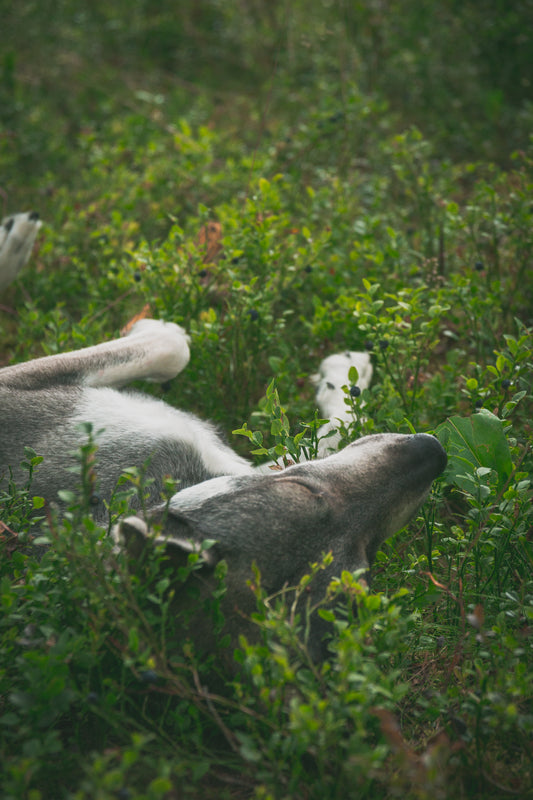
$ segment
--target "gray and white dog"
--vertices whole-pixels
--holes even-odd
[[[244,627],[243,619],[253,611],[255,600],[247,585],[254,561],[261,573],[263,587],[272,594],[295,584],[324,553],[333,553],[333,562],[313,583],[311,600],[322,597],[331,578],[345,570],[368,569],[380,544],[408,522],[427,495],[433,480],[443,471],[447,458],[438,440],[429,435],[380,434],[364,437],[328,457],[292,466],[282,471],[259,471],[225,444],[212,425],[152,397],[119,389],[136,378],[166,382],[186,366],[189,356],[188,336],[176,324],[154,320],[142,320],[124,337],[81,350],[37,359],[0,370],[0,475],[11,468],[16,479],[21,479],[25,444],[45,457],[36,472],[31,491],[53,503],[60,489],[76,488],[75,452],[81,441],[80,423],[91,422],[98,447],[96,468],[99,484],[95,516],[105,522],[107,503],[124,468],[148,464],[150,518],[163,522],[162,531],[153,539],[148,522],[140,517],[128,517],[113,534],[138,558],[144,547],[165,541],[169,558],[177,566],[185,564],[189,553],[201,550],[204,540],[216,541],[204,554],[204,567],[193,574],[206,587],[211,586],[214,567],[223,558],[228,564],[227,592],[223,601],[229,630],[235,639]],[[332,374],[325,359],[318,389],[323,417],[328,413],[328,397],[340,415],[342,390],[331,381],[335,373],[337,382],[344,362],[344,383],[351,364],[367,360],[367,354],[347,354],[335,356]],[[178,480],[181,487],[167,506],[161,503],[161,490],[167,474]],[[322,632],[317,619],[309,645],[313,657],[320,657]],[[210,646],[210,633],[202,620],[195,626],[201,645]]]
[[[114,538],[139,558],[144,548],[163,541],[172,564],[185,565],[190,552],[201,551],[205,540],[216,541],[203,555],[203,567],[193,574],[207,590],[213,585],[213,569],[222,558],[228,563],[228,574],[224,608],[228,629],[236,639],[245,619],[254,609],[255,600],[247,585],[253,562],[260,569],[264,589],[271,595],[296,584],[325,553],[332,552],[334,562],[313,581],[311,599],[322,597],[331,578],[345,570],[368,569],[381,543],[406,524],[426,498],[432,483],[445,467],[447,455],[433,435],[378,434],[364,437],[330,456],[326,454],[336,445],[334,436],[324,440],[322,459],[294,465],[282,471],[255,468],[221,440],[214,426],[155,398],[120,389],[137,378],[164,383],[182,371],[189,361],[189,338],[183,329],[172,323],[149,319],[138,321],[124,337],[81,350],[46,357],[0,369],[0,478],[11,469],[16,481],[25,477],[20,465],[27,445],[45,458],[36,472],[31,492],[54,504],[60,489],[76,489],[76,451],[82,439],[81,423],[92,422],[97,449],[96,466],[98,485],[93,514],[99,521],[106,522],[106,507],[124,468],[147,465],[149,522],[139,516],[126,518],[114,531]],[[332,419],[321,433],[335,427],[335,419],[348,419],[342,388],[352,364],[358,368],[360,387],[368,385],[372,371],[368,353],[343,353],[325,359],[316,378],[318,403],[323,417]],[[161,502],[162,485],[167,475],[178,481],[180,489],[166,505]],[[313,657],[322,653],[320,621],[316,622],[309,644]],[[200,620],[197,629],[200,642],[208,646],[210,633]],[[150,527],[154,520],[163,524],[154,539]]]

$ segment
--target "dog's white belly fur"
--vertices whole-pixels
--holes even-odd
[[[202,460],[209,473],[238,475],[252,473],[252,466],[222,442],[215,427],[186,412],[178,410],[155,398],[133,392],[121,392],[108,388],[85,388],[72,418],[72,424],[92,423],[95,443],[116,441],[117,445],[126,438],[138,438],[148,442],[163,441],[191,447]]]

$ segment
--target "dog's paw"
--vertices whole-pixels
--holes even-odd
[[[342,387],[350,384],[349,377],[349,371],[352,366],[356,368],[358,373],[357,386],[362,390],[369,387],[372,376],[372,366],[369,354],[365,352],[347,351],[326,357],[321,363],[317,374],[313,375],[311,379],[316,388],[316,400],[322,414],[327,418],[344,418],[346,411],[344,400],[345,396]]]
[[[38,231],[42,224],[36,212],[25,212],[12,215],[3,219],[0,225],[0,289],[9,285],[15,278],[29,260]]]
[[[150,338],[154,337],[171,338],[184,338],[188,343],[190,338],[185,329],[175,323],[149,318],[144,318],[134,323],[131,327],[127,334],[128,336],[141,335]]]
[[[171,379],[184,369],[190,358],[190,352],[189,348],[190,338],[184,329],[175,323],[152,319],[143,319],[136,322],[128,332],[125,338],[138,341],[142,346],[148,359],[148,373],[145,379],[157,382],[163,382]]]

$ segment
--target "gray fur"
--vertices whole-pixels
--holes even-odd
[[[79,351],[44,358],[0,370],[0,478],[11,468],[17,483],[27,476],[20,464],[24,457],[24,446],[30,446],[45,459],[36,471],[32,487],[33,494],[44,497],[48,503],[58,503],[58,491],[62,489],[76,490],[79,483],[77,452],[86,439],[82,423],[90,422],[97,446],[94,516],[99,521],[106,521],[105,501],[110,500],[122,471],[129,467],[147,468],[149,503],[159,502],[164,478],[169,475],[183,488],[219,475],[249,473],[253,468],[223,443],[213,426],[190,414],[180,411],[157,399],[136,392],[119,391],[113,387],[142,376],[151,380],[168,380],[186,365],[189,357],[188,336],[175,324],[144,319],[134,327],[128,336]]]
[[[447,458],[438,441],[432,436],[383,434],[365,437],[323,460],[299,464],[272,475],[254,475],[220,478],[178,493],[172,499],[168,510],[163,506],[152,511],[152,522],[163,523],[163,533],[156,541],[165,541],[170,559],[184,563],[192,545],[199,551],[205,540],[215,539],[217,543],[207,552],[205,568],[194,576],[206,587],[215,588],[211,568],[223,558],[229,567],[228,590],[223,606],[227,622],[226,628],[236,644],[239,633],[253,634],[253,626],[244,622],[256,607],[253,593],[247,587],[253,562],[259,567],[263,586],[269,595],[296,584],[325,553],[332,552],[333,564],[315,577],[306,600],[314,602],[322,598],[331,579],[343,571],[368,570],[381,543],[406,524],[426,497],[432,482],[444,469]],[[140,539],[150,543],[149,529],[140,519],[126,520],[114,533],[115,538],[133,549],[136,559],[141,555]],[[323,653],[321,639],[326,627],[315,618],[309,645],[312,656],[318,659]],[[209,646],[211,631],[200,614],[194,621],[195,641],[202,647]],[[237,604],[241,614],[235,614]]]
[[[123,471],[130,467],[145,469],[148,504],[157,504],[161,499],[161,491],[165,477],[170,475],[182,489],[225,473],[232,468],[223,459],[218,470],[205,463],[193,440],[186,442],[179,435],[183,427],[190,429],[196,427],[212,437],[222,451],[227,450],[229,461],[242,462],[218,437],[214,427],[189,414],[171,408],[162,401],[133,392],[121,392],[111,389],[86,389],[70,386],[53,389],[24,390],[1,387],[2,370],[0,370],[0,396],[2,433],[0,437],[0,478],[10,465],[16,482],[21,485],[27,474],[20,465],[24,457],[24,447],[29,446],[44,457],[44,463],[36,469],[32,485],[32,493],[60,506],[58,492],[63,489],[77,490],[80,477],[79,447],[88,439],[82,422],[90,422],[93,427],[93,437],[97,446],[95,469],[96,479],[92,512],[97,521],[106,522],[107,514],[104,501],[109,502]],[[114,407],[125,401],[131,401],[133,409],[138,404],[149,417],[155,419],[163,412],[177,428],[177,436],[169,424],[167,433],[110,425],[104,426],[107,405],[110,417]],[[138,501],[134,496],[131,502],[135,508]],[[242,459],[243,469],[251,468]]]

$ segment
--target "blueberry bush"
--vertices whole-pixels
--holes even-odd
[[[196,654],[187,633],[188,619],[172,608],[172,588],[199,565],[195,554],[177,577],[157,547],[134,575],[90,514],[91,431],[80,449],[80,492],[66,497],[69,511],[59,522],[30,491],[42,455],[27,448],[24,484],[0,474],[0,795],[7,800],[170,800],[187,797],[269,800],[394,798],[495,800],[533,797],[533,546],[532,489],[533,272],[531,2],[354,2],[184,0],[179,11],[167,0],[35,3],[22,1],[3,10],[0,55],[0,201],[5,213],[36,208],[44,222],[29,266],[0,297],[1,365],[111,339],[138,313],[178,322],[191,333],[192,360],[184,373],[168,385],[138,387],[217,422],[238,452],[257,460],[274,457],[282,464],[314,452],[319,422],[310,378],[323,356],[344,349],[369,351],[375,369],[372,385],[360,392],[354,373],[345,389],[350,421],[341,426],[341,445],[367,433],[425,431],[436,434],[449,452],[448,468],[415,520],[380,548],[370,590],[360,574],[339,573],[317,610],[333,631],[328,658],[319,666],[308,656],[306,614],[295,615],[294,602],[324,566],[317,562],[292,593],[268,599],[251,564],[250,589],[256,594],[258,640],[242,639],[233,654],[222,635],[208,660]],[[131,470],[124,475],[110,511],[114,520],[126,511],[129,494],[143,492],[143,475]],[[220,632],[223,564],[204,609]]]

